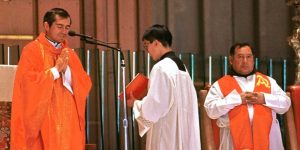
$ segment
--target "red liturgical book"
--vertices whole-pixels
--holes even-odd
[[[147,77],[140,73],[138,73],[135,77],[126,87],[126,98],[128,98],[130,97],[130,93],[132,90],[133,95],[135,98],[140,100],[141,99],[146,96],[147,93],[148,79]],[[122,92],[119,95],[119,97],[122,101],[123,97],[123,92]]]

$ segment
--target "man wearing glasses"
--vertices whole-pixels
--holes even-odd
[[[195,88],[190,76],[184,64],[175,54],[171,49],[172,41],[172,35],[166,26],[160,25],[154,25],[146,30],[143,36],[143,43],[145,48],[149,53],[153,60],[158,62],[153,67],[150,74],[148,85],[148,94],[141,100],[136,100],[132,93],[127,102],[129,107],[133,107],[134,114],[139,126],[139,133],[141,137],[147,132],[146,150],[181,150],[185,149],[190,150],[201,150],[200,139],[198,108],[197,97]]]

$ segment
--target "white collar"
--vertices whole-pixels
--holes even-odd
[[[56,42],[51,40],[46,36],[45,36],[48,41],[57,49],[59,49],[61,47],[61,43],[60,42]]]

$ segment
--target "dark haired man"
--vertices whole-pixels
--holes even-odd
[[[208,93],[204,105],[208,115],[212,119],[217,119],[216,123],[220,130],[214,130],[215,134],[220,134],[219,137],[215,136],[215,141],[218,145],[220,150],[238,150],[242,149],[253,150],[283,150],[283,147],[279,123],[276,117],[276,113],[281,114],[285,113],[289,108],[291,103],[289,98],[283,90],[278,85],[274,79],[256,71],[254,67],[254,55],[253,50],[249,44],[245,43],[237,43],[232,46],[230,50],[230,57],[231,71],[228,75],[223,77],[213,84]]]
[[[193,150],[201,150],[200,141],[200,137],[198,111],[197,97],[194,85],[186,68],[182,62],[171,49],[172,41],[172,36],[168,28],[162,25],[154,25],[146,30],[142,38],[144,46],[151,56],[157,62],[153,67],[150,74],[148,86],[148,94],[141,100],[136,100],[131,93],[131,97],[127,100],[128,106],[133,107],[134,114],[139,126],[140,137],[147,133],[146,150],[180,150],[184,149]]]
[[[85,145],[85,108],[86,98],[91,87],[91,82],[89,77],[84,70],[78,57],[74,51],[69,47],[66,40],[67,34],[71,25],[71,18],[66,10],[59,8],[53,8],[44,14],[44,19],[43,26],[46,31],[41,33],[38,37],[23,48],[21,58],[18,65],[14,86],[12,105],[11,134],[11,150],[37,150],[50,149],[83,150]]]

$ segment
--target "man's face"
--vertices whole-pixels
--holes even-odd
[[[69,31],[71,21],[70,18],[61,18],[60,16],[56,15],[56,21],[52,23],[51,28],[47,22],[44,22],[44,27],[46,31],[46,35],[52,40],[58,42],[63,42],[67,36],[67,35]]]
[[[157,61],[160,57],[159,50],[157,49],[158,43],[157,39],[156,41],[155,39],[151,44],[151,42],[147,40],[143,40],[143,45],[146,51],[148,51],[148,52],[154,61]]]
[[[230,56],[230,63],[235,72],[236,72],[242,75],[246,75],[252,72],[254,68],[254,57],[252,53],[251,48],[248,46],[243,46],[245,47],[237,48],[236,47],[235,52],[234,56]]]

